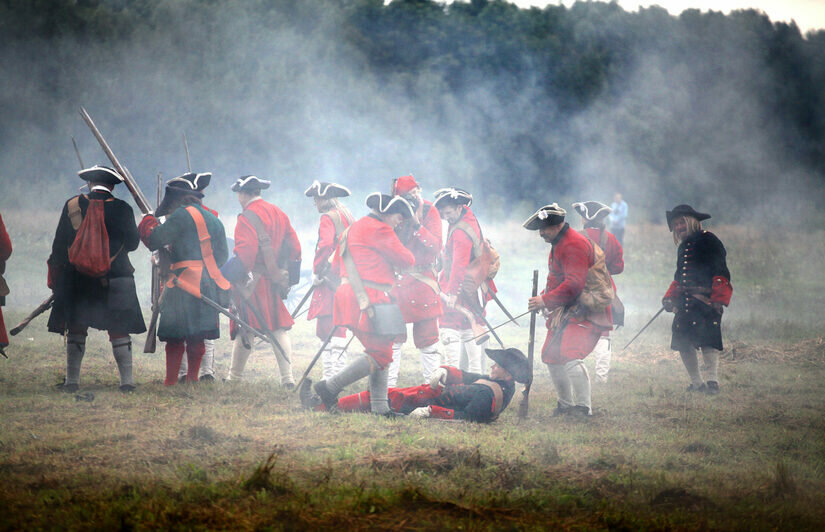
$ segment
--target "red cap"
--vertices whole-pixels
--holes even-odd
[[[394,194],[399,195],[403,195],[408,193],[419,186],[412,175],[409,175],[400,177],[396,181]]]

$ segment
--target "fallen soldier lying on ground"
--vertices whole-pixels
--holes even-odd
[[[464,420],[482,423],[494,421],[510,402],[515,392],[515,382],[524,383],[530,379],[530,369],[526,357],[517,348],[503,349],[486,349],[486,353],[495,363],[492,367],[489,376],[466,372],[450,366],[442,366],[433,372],[429,383],[405,388],[388,388],[389,405],[393,412],[411,417]],[[343,412],[370,412],[370,395],[367,390],[360,393],[339,398],[335,410]],[[300,395],[303,407],[319,411],[326,410],[320,398],[312,392],[311,383],[308,378],[301,386]]]

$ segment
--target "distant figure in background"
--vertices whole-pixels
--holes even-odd
[[[1,216],[0,217],[0,352],[3,352],[3,348],[9,345],[9,342],[3,318],[2,308],[5,304],[5,296],[9,294],[9,289],[3,275],[5,273],[6,263],[12,252],[12,245]]]
[[[215,342],[214,339],[204,339],[204,352],[199,370],[198,377],[199,382],[210,382],[215,380],[214,361]],[[181,176],[181,178],[191,181],[197,191],[203,192],[209,184],[211,180],[212,174],[208,172],[204,173],[188,173]],[[181,366],[178,375],[178,382],[183,383],[187,380],[188,366],[187,358],[183,357],[181,361]],[[218,218],[218,212],[203,205],[202,206]]]
[[[320,182],[316,180],[305,190],[305,195],[312,198],[317,210],[321,214],[313,264],[313,284],[314,288],[307,316],[308,320],[316,319],[316,336],[323,341],[333,332],[333,305],[335,291],[340,284],[340,279],[332,269],[332,261],[341,235],[354,221],[353,214],[340,202],[339,198],[348,197],[352,193],[345,187],[335,183]],[[347,365],[348,359],[345,349],[347,344],[345,328],[340,327],[325,348],[322,357],[322,371],[323,379],[329,379]]]
[[[188,361],[187,382],[198,382],[200,365],[205,352],[204,340],[220,338],[218,312],[200,299],[204,296],[224,306],[228,304],[229,283],[217,268],[228,258],[227,242],[223,225],[213,213],[201,204],[203,194],[186,174],[169,180],[166,185],[164,197],[155,214],[147,214],[139,224],[140,240],[152,251],[165,247],[169,248],[171,275],[164,288],[157,331],[158,339],[165,342],[166,362],[165,386],[177,385],[180,365],[185,351]],[[162,225],[156,217],[167,216]]]
[[[553,415],[570,415],[587,417],[591,415],[591,383],[583,359],[592,352],[602,333],[612,327],[609,306],[601,310],[593,310],[583,303],[591,294],[588,279],[589,270],[597,264],[601,253],[585,236],[571,229],[565,221],[566,211],[554,203],[543,207],[522,224],[526,229],[537,231],[544,241],[552,246],[548,262],[549,269],[546,286],[541,294],[528,300],[528,310],[542,310],[547,317],[546,324],[548,332],[542,351],[542,360],[547,365],[557,393],[558,403]]]
[[[235,256],[231,261],[238,264],[244,275],[251,274],[250,284],[235,285],[236,301],[242,316],[252,327],[270,331],[284,353],[275,348],[281,386],[290,389],[294,388],[294,379],[291,366],[292,344],[287,332],[292,328],[294,321],[284,303],[288,291],[300,275],[301,247],[296,233],[288,217],[279,207],[262,199],[261,191],[270,187],[271,182],[248,174],[237,179],[230,189],[236,193],[243,212],[239,214],[235,230]],[[251,339],[245,331],[239,330],[233,322],[230,327],[234,340],[231,365],[227,381],[237,381],[242,379],[246,363],[251,352]]]
[[[573,203],[574,208],[582,218],[584,235],[601,248],[605,255],[605,263],[607,270],[611,277],[611,282],[615,293],[616,287],[611,276],[621,274],[624,270],[623,253],[622,246],[614,236],[605,229],[605,221],[611,209],[602,203],[594,201]],[[596,381],[600,383],[607,383],[612,354],[611,347],[610,330],[605,330],[593,351],[595,362]],[[620,322],[616,312],[612,312],[613,325],[623,325],[623,314]],[[614,305],[618,298],[614,297]]]
[[[622,194],[617,192],[614,196],[614,199],[610,206],[611,210],[609,217],[609,231],[613,234],[620,245],[623,245],[623,240],[628,212],[628,204],[622,199]]]
[[[411,174],[395,180],[394,192],[408,201],[414,210],[415,215],[398,225],[395,230],[401,241],[415,256],[415,264],[411,269],[399,272],[392,294],[399,304],[406,323],[413,323],[413,342],[420,352],[421,368],[424,383],[429,381],[431,373],[437,369],[440,363],[438,319],[443,313],[435,265],[442,248],[442,224],[440,215],[434,205],[421,197],[421,188]],[[393,360],[389,369],[388,386],[396,387],[402,357],[401,348],[407,337],[406,332],[393,342]]]
[[[671,348],[679,352],[691,380],[688,391],[698,391],[714,395],[719,393],[718,375],[719,353],[723,348],[721,333],[721,319],[724,307],[729,305],[733,290],[730,280],[730,273],[726,264],[726,250],[721,241],[711,232],[702,229],[701,221],[711,218],[709,214],[698,212],[688,205],[683,204],[666,213],[668,227],[672,233],[674,242],[678,246],[675,276],[662,301],[665,311],[675,312],[672,328]],[[697,348],[701,349],[706,369],[707,382],[703,382],[698,363]]]
[[[78,390],[81,365],[85,352],[87,332],[90,327],[108,332],[120,376],[120,391],[129,392],[135,390],[132,367],[132,354],[130,334],[144,333],[146,329],[138,299],[133,274],[134,270],[128,258],[128,252],[134,251],[140,243],[133,210],[126,202],[114,197],[111,190],[125,179],[112,168],[95,166],[79,171],[79,177],[88,182],[90,193],[73,197],[66,202],[61,213],[48,262],[48,287],[54,291],[54,302],[48,323],[48,331],[66,336],[67,366],[62,390],[72,393]],[[108,246],[99,245],[108,239]]]

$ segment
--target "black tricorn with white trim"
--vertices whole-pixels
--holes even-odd
[[[586,221],[596,221],[602,219],[612,212],[612,208],[598,201],[587,201],[574,203],[571,205],[581,217]]]
[[[473,200],[472,194],[463,189],[455,187],[448,187],[437,190],[434,194],[434,205],[436,208],[447,205],[470,206]]]
[[[315,180],[305,191],[305,195],[308,197],[316,197],[326,199],[351,196],[350,190],[342,185],[336,183],[322,182]]]
[[[367,196],[365,204],[371,209],[381,214],[401,214],[405,218],[410,218],[414,216],[414,210],[407,200],[400,196],[392,196],[378,192],[375,192]]]
[[[538,230],[544,227],[556,225],[563,223],[567,212],[556,203],[543,206],[539,209],[523,223],[523,228],[530,230]]]
[[[171,213],[171,210],[176,201],[185,196],[193,196],[200,199],[204,197],[204,193],[198,190],[194,181],[187,177],[187,176],[193,173],[187,173],[171,179],[166,183],[164,197],[155,212],[155,216],[166,216]]]
[[[243,176],[237,179],[230,189],[234,192],[257,193],[263,189],[267,189],[271,186],[271,181],[262,179],[254,175],[246,175],[248,176]]]
[[[85,181],[93,183],[98,183],[110,185],[116,185],[123,182],[124,178],[115,169],[100,165],[96,165],[89,168],[83,169],[78,172],[78,176]]]

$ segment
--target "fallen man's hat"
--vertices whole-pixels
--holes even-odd
[[[515,348],[509,348],[505,349],[485,349],[487,356],[508,372],[516,382],[525,383],[529,381],[531,376],[531,370],[526,356],[519,350]]]

